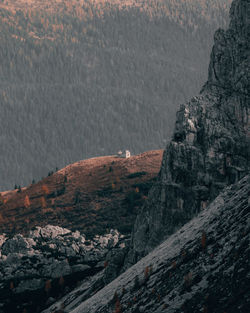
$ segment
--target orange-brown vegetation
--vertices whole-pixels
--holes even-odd
[[[149,267],[147,266],[144,271],[144,275],[146,281],[147,280],[149,276]]]
[[[173,261],[172,264],[172,268],[175,269],[177,265],[176,261]]]
[[[29,196],[27,194],[25,197],[24,204],[25,208],[29,208],[31,203],[30,202]]]
[[[73,230],[77,229],[88,235],[99,233],[104,233],[110,228],[116,228],[122,232],[126,233],[130,232],[138,209],[143,205],[149,189],[157,175],[160,169],[163,151],[159,150],[157,151],[151,151],[126,159],[109,156],[96,158],[80,161],[70,165],[34,184],[29,185],[20,192],[16,190],[4,192],[0,193],[2,201],[0,205],[1,220],[5,219],[5,222],[0,224],[0,232],[12,233],[13,227],[15,221],[15,231],[25,234],[31,229],[38,225],[43,226],[49,224],[62,226]],[[4,200],[8,198],[8,202],[4,204]],[[112,172],[108,171],[112,165]],[[143,172],[145,175],[136,175]]]
[[[51,280],[47,280],[45,283],[45,292],[48,293],[49,293],[49,292],[51,289]]]
[[[46,204],[46,200],[44,196],[42,197],[41,198],[41,205],[42,209],[45,209],[47,205]]]
[[[117,297],[115,305],[115,313],[121,313],[122,312],[121,305],[119,298]]]
[[[59,286],[62,288],[63,287],[65,282],[63,276],[61,276],[59,280]]]
[[[206,233],[204,232],[202,233],[201,244],[203,249],[207,248],[206,247]]]
[[[42,185],[42,191],[44,195],[48,195],[49,194],[49,190],[47,186],[48,185],[43,184],[45,185]]]
[[[12,280],[10,283],[10,290],[13,290],[14,288],[14,284]]]

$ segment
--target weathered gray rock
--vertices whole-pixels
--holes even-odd
[[[21,235],[19,234],[10,239],[5,241],[2,245],[1,249],[1,253],[4,255],[8,255],[12,253],[15,253],[26,254],[28,251],[31,252],[33,251],[33,247],[36,245],[35,241],[31,238],[25,238]]]
[[[125,247],[124,242],[125,238],[118,231],[113,230],[108,234],[101,236],[97,236],[92,240],[86,240],[84,235],[56,226],[48,225],[44,228],[38,227],[33,231],[32,230],[27,238],[17,234],[13,238],[9,238],[4,235],[1,236],[0,253],[0,304],[3,308],[4,312],[20,312],[20,308],[28,308],[35,312],[40,304],[43,307],[45,303],[51,303],[49,298],[57,297],[68,291],[80,281],[84,279],[90,279],[98,273],[103,272],[98,281],[103,285],[104,270],[106,260],[110,254],[110,251],[115,250],[112,254],[120,253]]]
[[[126,268],[133,264],[150,251],[167,237],[174,232],[199,212],[205,209],[208,205],[226,186],[236,182],[249,171],[250,149],[249,115],[250,109],[250,79],[249,0],[234,0],[230,11],[231,21],[228,31],[218,30],[215,35],[215,41],[211,56],[208,79],[199,96],[195,97],[189,102],[181,106],[177,114],[176,123],[173,138],[165,150],[161,170],[157,181],[150,192],[148,200],[136,219],[132,236],[131,248],[126,263]]]
[[[43,238],[41,239],[49,238],[47,239],[55,238],[60,235],[70,234],[70,230],[58,226],[48,225],[42,228],[38,226],[35,230],[30,232],[30,237],[33,238]]]

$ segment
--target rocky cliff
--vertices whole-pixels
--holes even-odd
[[[232,4],[230,15],[231,21],[227,31],[219,29],[215,34],[209,69],[208,80],[202,89],[200,95],[191,99],[191,101],[181,106],[177,114],[175,129],[173,136],[164,153],[161,169],[156,183],[150,193],[147,202],[137,217],[133,231],[131,248],[126,265],[128,267],[137,261],[193,217],[199,212],[206,209],[208,205],[226,186],[236,182],[249,171],[249,151],[250,146],[249,139],[250,81],[250,56],[249,52],[250,18],[249,14],[250,6],[250,0],[235,0]]]

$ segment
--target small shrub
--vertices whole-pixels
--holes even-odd
[[[144,275],[145,281],[147,281],[149,277],[149,266],[147,266],[144,271]]]
[[[182,259],[184,259],[185,258],[187,253],[186,252],[184,249],[181,254]]]
[[[76,204],[80,202],[80,196],[81,194],[79,189],[76,189],[74,197],[74,204]]]
[[[113,303],[117,303],[116,302],[118,298],[118,296],[117,291],[115,291],[112,301]]]
[[[120,301],[118,297],[117,297],[115,305],[115,313],[121,313],[122,312],[121,307]]]
[[[206,234],[203,230],[201,241],[202,248],[205,249],[206,247]]]
[[[30,201],[29,197],[27,194],[25,197],[24,204],[25,208],[29,208],[31,204]]]
[[[138,290],[140,286],[139,278],[138,275],[136,275],[134,280],[134,284],[133,288],[134,290]]]
[[[184,276],[184,280],[186,289],[187,289],[189,292],[190,288],[192,281],[192,274],[190,271],[188,274]]]
[[[45,283],[45,292],[48,293],[49,293],[49,292],[51,289],[51,280],[47,280]]]
[[[177,265],[176,261],[173,261],[172,264],[172,268],[175,269]]]
[[[45,197],[41,197],[41,205],[44,210],[47,206],[46,200]]]
[[[64,282],[65,284],[63,276],[61,276],[58,283],[59,283],[59,285],[62,289],[64,286]]]
[[[10,290],[13,290],[14,288],[14,284],[12,280],[10,283]]]
[[[127,178],[130,179],[131,179],[143,176],[147,174],[147,172],[143,171],[141,172],[136,172],[128,175]]]
[[[49,194],[49,190],[47,186],[48,185],[43,184],[45,185],[42,185],[42,191],[44,195],[48,195]]]

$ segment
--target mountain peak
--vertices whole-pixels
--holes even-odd
[[[214,39],[214,46],[212,50],[209,69],[208,86],[214,86],[221,87],[230,92],[235,91],[247,94],[250,87],[249,84],[250,79],[249,74],[250,73],[249,66],[249,55],[250,13],[249,14],[250,6],[250,0],[238,0],[233,2],[230,12],[230,22],[229,29],[226,31],[220,29],[215,32]]]
[[[215,41],[211,56],[208,80],[200,95],[191,99],[188,103],[182,105],[177,113],[174,134],[164,153],[162,165],[158,180],[151,190],[147,203],[137,217],[132,237],[132,244],[128,259],[127,266],[137,261],[199,212],[205,210],[208,205],[226,186],[236,182],[244,176],[249,170],[249,153],[250,149],[249,134],[249,78],[250,72],[249,63],[249,43],[247,37],[249,22],[248,13],[250,0],[237,0],[232,3],[230,27],[227,31],[219,30],[215,33]]]
[[[232,2],[232,3],[230,11],[230,17],[231,21],[230,24],[230,29],[232,29],[236,30],[239,35],[240,33],[245,36],[249,34],[250,16],[250,1],[248,0],[236,0]]]

